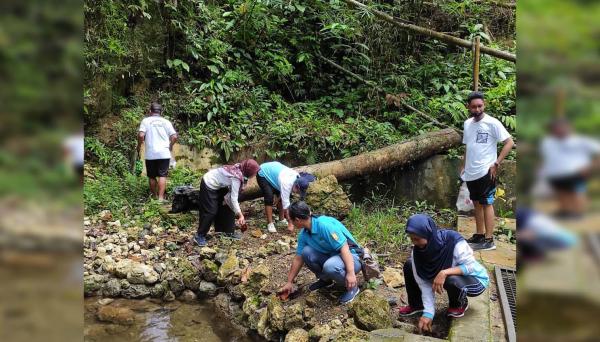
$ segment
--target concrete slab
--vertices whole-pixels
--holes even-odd
[[[403,341],[412,342],[430,342],[443,341],[443,340],[431,337],[415,334],[409,333],[402,329],[391,328],[389,329],[383,329],[371,331],[369,334],[369,341],[374,342],[399,342]]]
[[[453,319],[448,338],[449,341],[454,341],[458,342],[467,341],[492,341],[490,313],[490,293],[489,288],[478,297],[469,297],[469,308],[464,317]]]
[[[490,265],[499,265],[512,268],[516,268],[516,245],[506,242],[496,240],[495,243],[498,249],[489,251],[475,251],[474,253],[476,258],[483,263]],[[476,230],[476,226],[474,217],[458,216],[457,228],[459,233],[460,233],[466,238],[470,237]],[[513,219],[497,219],[500,220],[505,220],[505,225],[512,229],[516,229],[516,221]]]

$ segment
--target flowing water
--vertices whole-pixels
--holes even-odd
[[[133,342],[160,341],[204,341],[208,342],[219,341],[245,342],[262,341],[257,336],[249,336],[234,327],[228,320],[216,314],[216,309],[212,303],[184,303],[180,302],[160,303],[149,300],[136,300],[118,299],[108,305],[119,307],[127,307],[134,312],[135,323],[131,325],[124,325],[102,322],[97,319],[97,310],[101,306],[98,302],[99,298],[87,298],[85,302],[85,321],[84,340],[102,342],[129,341]]]

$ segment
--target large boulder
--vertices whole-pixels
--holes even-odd
[[[404,286],[405,282],[404,281],[404,276],[402,271],[400,270],[389,267],[386,267],[382,274],[384,281],[385,282],[387,286],[395,288],[399,287]]]
[[[285,327],[286,316],[286,312],[282,305],[281,301],[273,294],[269,299],[267,307],[268,309],[270,326],[277,331],[284,331]]]
[[[198,291],[200,295],[206,297],[210,297],[214,296],[217,292],[217,287],[214,283],[203,281],[201,281]]]
[[[127,280],[132,284],[153,284],[157,282],[159,278],[159,274],[151,266],[139,263],[132,263],[129,270],[127,274]]]
[[[98,274],[90,274],[92,275],[88,275],[84,276],[84,294],[87,295],[91,295],[95,293],[102,288],[103,284],[108,280],[107,276]]]
[[[175,270],[180,276],[182,281],[185,288],[190,289],[194,291],[198,289],[201,281],[201,277],[200,276],[199,271],[188,259],[182,258],[177,261],[175,268]]]
[[[341,219],[345,218],[349,214],[352,204],[348,197],[334,175],[330,175],[319,179],[318,179],[311,183],[307,191],[305,201],[311,208],[314,213],[331,216]]]
[[[366,290],[360,294],[353,304],[352,309],[354,316],[354,320],[357,327],[370,331],[378,329],[392,328],[392,319],[390,313],[390,307],[386,299],[377,295],[372,290]]]
[[[265,264],[261,264],[252,269],[251,269],[246,286],[247,286],[257,291],[268,284],[269,278],[271,274],[270,268]]]
[[[105,283],[102,288],[102,295],[106,297],[118,297],[121,293],[121,289],[120,282],[118,279],[112,278]]]
[[[208,259],[205,259],[201,261],[201,272],[204,279],[210,282],[214,282],[217,280],[219,268],[217,264],[213,261]]]
[[[285,310],[285,315],[284,330],[288,331],[297,328],[302,328],[305,326],[304,315],[304,306],[300,303],[296,303],[287,307]]]
[[[236,250],[232,249],[229,253],[227,257],[219,269],[218,274],[218,280],[223,283],[229,276],[239,269],[239,261],[236,255]]]
[[[97,317],[100,321],[123,325],[132,325],[135,321],[135,314],[131,309],[122,307],[117,307],[109,305],[99,307],[97,314]]]
[[[123,288],[123,283],[121,283],[122,290],[121,293],[123,297],[133,299],[138,299],[148,297],[150,294],[150,290],[146,285],[140,284],[131,284],[125,288]]]

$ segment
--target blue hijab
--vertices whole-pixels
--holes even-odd
[[[454,247],[460,241],[464,239],[458,232],[451,230],[439,229],[431,217],[424,214],[417,214],[410,217],[407,222],[406,229],[406,233],[412,233],[428,240],[428,242],[425,248],[420,248],[414,245],[413,254],[416,271],[420,278],[427,280],[432,280],[439,272],[452,266]]]

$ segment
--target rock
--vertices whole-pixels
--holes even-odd
[[[113,302],[115,300],[111,298],[103,298],[99,300],[98,299],[98,304],[101,305],[107,305]]]
[[[184,290],[182,294],[181,294],[179,298],[181,301],[188,302],[192,302],[196,301],[197,297],[197,296],[193,291],[189,290]]]
[[[390,313],[390,307],[386,299],[377,295],[371,290],[366,290],[360,294],[353,304],[352,309],[354,313],[354,320],[357,327],[370,331],[379,329],[392,328],[392,321]]]
[[[361,330],[357,328],[353,325],[351,325],[343,330],[337,335],[335,339],[336,341],[353,342],[361,342],[369,340],[369,332]]]
[[[105,221],[109,221],[113,219],[113,217],[112,213],[108,210],[104,210],[100,212],[99,215],[100,220]]]
[[[108,222],[107,224],[109,227],[120,228],[122,227],[120,220],[117,220],[113,222]]]
[[[302,328],[305,326],[304,317],[304,306],[300,303],[295,303],[285,309],[285,317],[284,330],[288,331],[297,328]]]
[[[120,282],[118,279],[112,278],[105,283],[102,288],[102,295],[108,297],[118,297],[121,293],[121,287]]]
[[[335,329],[339,329],[343,328],[343,322],[339,319],[332,319],[329,324],[331,328],[335,330]]]
[[[132,325],[135,320],[135,314],[131,309],[123,307],[105,306],[101,306],[98,310],[97,317],[100,321],[123,325]]]
[[[199,254],[203,259],[207,258],[209,259],[213,258],[216,255],[217,251],[209,247],[202,247],[199,252]]]
[[[145,235],[144,238],[143,243],[143,245],[146,249],[150,248],[155,247],[157,243],[157,239],[156,236],[149,235]]]
[[[94,274],[90,274],[92,275],[84,276],[84,294],[89,295],[94,293],[99,290],[102,286],[107,280],[108,278],[104,275]]]
[[[404,286],[404,279],[403,272],[399,270],[390,267],[386,267],[386,268],[382,273],[384,281],[385,282],[387,286],[394,288]]]
[[[228,254],[219,251],[219,252],[216,253],[214,259],[219,265],[222,265],[224,263],[228,256]]]
[[[84,226],[88,226],[91,225],[91,221],[89,219],[85,219],[87,220],[84,220]]]
[[[336,334],[336,331],[333,331],[329,325],[325,324],[321,325],[317,325],[309,331],[309,339],[313,341],[322,340],[328,340],[330,336],[331,337]]]
[[[127,280],[132,284],[147,284],[151,285],[157,282],[159,278],[159,274],[151,267],[147,265],[139,263],[132,263],[129,271],[127,274]]]
[[[270,268],[265,264],[261,264],[251,270],[248,279],[247,286],[255,290],[259,290],[268,284],[269,278],[271,274]]]
[[[342,219],[346,217],[352,208],[352,204],[341,186],[339,185],[335,176],[329,174],[329,176],[317,179],[317,180],[311,183],[307,191],[306,202],[311,208],[313,212]]]
[[[311,307],[315,307],[317,303],[321,300],[319,297],[318,293],[315,291],[308,293],[305,297],[305,301],[307,306],[313,308]]]
[[[250,235],[256,238],[260,238],[263,234],[261,230],[259,229],[253,229],[250,231]]]
[[[176,299],[175,294],[171,291],[167,291],[163,297],[163,300],[169,302],[174,301]]]
[[[283,307],[280,300],[274,295],[269,298],[269,301],[267,307],[268,308],[270,325],[274,330],[279,331],[284,331],[285,327],[286,312]]]
[[[96,248],[97,253],[96,254],[96,258],[102,258],[106,256],[107,252],[105,247],[100,246]]]
[[[117,262],[113,271],[113,274],[117,277],[122,278],[126,278],[128,273],[130,272],[132,267],[135,263],[135,262],[129,259],[124,259]]]
[[[199,274],[199,270],[187,259],[180,259],[176,266],[175,270],[181,277],[182,282],[185,287],[194,291],[198,289],[201,279]]]
[[[122,289],[121,293],[123,297],[128,298],[137,299],[146,297],[150,295],[150,291],[149,289],[146,285],[136,284],[132,284],[127,287],[128,288]]]
[[[165,248],[171,251],[175,251],[175,250],[179,249],[179,246],[174,242],[170,241],[166,243]]]
[[[218,279],[219,281],[223,281],[230,275],[234,272],[239,269],[239,261],[236,255],[236,250],[232,249],[229,254],[226,260],[224,261],[219,269],[218,274]]]
[[[294,329],[290,331],[289,331],[285,338],[285,342],[308,342],[309,340],[309,336],[308,332],[302,329]]]
[[[270,334],[266,331],[269,329],[269,322],[268,317],[269,317],[268,313],[268,309],[264,308],[263,308],[258,311],[258,320],[256,324],[256,329],[258,333],[262,336],[263,336]]]
[[[198,291],[202,296],[211,297],[215,295],[217,291],[217,286],[211,282],[201,281],[199,287]]]
[[[219,267],[211,260],[207,259],[205,259],[201,261],[201,268],[202,276],[208,281],[209,281],[213,282],[217,280]]]
[[[289,252],[290,248],[290,247],[289,243],[287,243],[281,240],[277,240],[275,243],[275,249],[277,253],[282,254],[286,254]]]
[[[165,269],[166,269],[166,265],[163,263],[157,263],[153,265],[153,268],[158,274],[162,274]]]
[[[369,333],[369,341],[380,342],[408,341],[422,341],[437,340],[427,337],[414,334],[414,327],[408,331],[401,329],[396,329],[392,328],[388,329],[383,329],[375,330]]]
[[[166,291],[167,293],[168,284],[165,282],[161,282],[163,283],[158,283],[151,287],[150,290],[150,296],[153,298],[162,298],[165,294]]]

